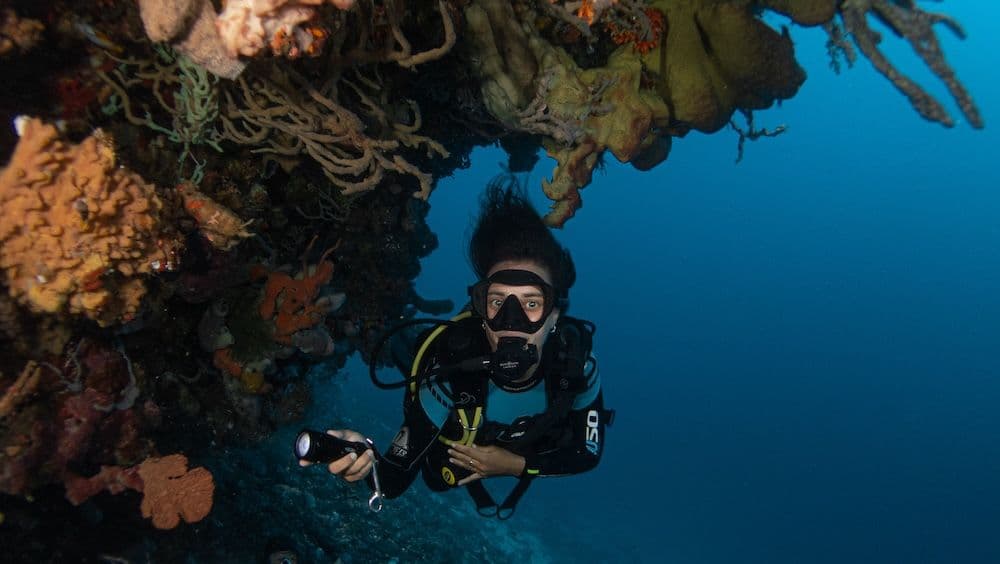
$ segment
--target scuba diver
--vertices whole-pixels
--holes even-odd
[[[534,478],[577,474],[595,468],[603,453],[605,428],[613,418],[613,411],[604,409],[599,374],[590,348],[594,324],[567,315],[568,292],[577,277],[570,253],[555,238],[512,177],[500,177],[489,183],[469,248],[469,259],[480,281],[469,288],[470,304],[461,314],[419,335],[405,382],[396,383],[406,389],[403,405],[404,423],[384,454],[374,453],[371,441],[352,429],[330,430],[327,434],[359,446],[327,464],[330,472],[350,482],[366,479],[381,507],[381,495],[391,499],[405,492],[420,471],[432,491],[466,486],[481,515],[508,518]],[[498,505],[480,480],[497,476],[518,477],[517,484]],[[372,366],[372,377],[378,386],[391,387],[377,380]]]

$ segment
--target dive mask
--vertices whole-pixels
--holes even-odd
[[[554,288],[535,273],[523,270],[500,270],[488,278],[480,281],[469,287],[468,291],[473,311],[480,316],[493,331],[512,331],[533,334],[542,327],[555,307],[564,303],[565,299],[558,296]],[[510,295],[504,298],[494,317],[489,316],[489,300],[500,298],[490,296],[490,287],[494,284],[502,284],[510,286],[533,286],[541,291],[541,314],[534,322],[525,311],[517,295]]]

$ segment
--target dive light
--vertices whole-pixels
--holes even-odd
[[[298,459],[315,463],[330,463],[351,453],[355,453],[359,457],[363,455],[366,450],[371,449],[375,457],[372,463],[371,475],[373,491],[368,501],[369,509],[378,513],[383,507],[383,495],[381,489],[378,471],[378,464],[381,458],[372,440],[365,437],[364,442],[349,441],[321,432],[305,429],[298,434],[294,444],[294,453]]]
[[[324,433],[307,429],[300,432],[295,440],[294,449],[295,454],[298,459],[316,463],[329,463],[351,453],[361,456],[367,449],[375,450],[373,442],[366,438],[364,442],[349,441]]]

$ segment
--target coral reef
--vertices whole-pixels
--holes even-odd
[[[238,87],[227,91],[225,109],[222,120],[224,138],[235,143],[257,147],[256,151],[274,153],[287,157],[308,156],[322,167],[325,176],[340,194],[348,195],[370,190],[380,185],[388,173],[412,176],[420,183],[415,196],[427,199],[432,189],[433,178],[408,161],[401,153],[406,148],[424,148],[427,156],[448,156],[448,152],[440,143],[417,133],[421,126],[421,114],[416,104],[405,103],[389,112],[375,101],[375,97],[387,92],[377,82],[358,73],[353,77],[341,77],[318,88],[293,70],[273,67],[269,76],[258,75],[249,80],[242,77],[237,82]],[[360,116],[338,103],[341,89],[349,89],[358,97],[366,113]],[[394,121],[393,114],[404,116]]]
[[[750,1],[703,3],[692,0],[651,3],[646,36],[628,27],[613,26],[615,43],[628,43],[615,50],[604,65],[583,70],[565,50],[547,42],[530,22],[539,16],[528,10],[519,18],[512,18],[507,3],[496,0],[475,0],[464,11],[473,54],[483,77],[482,96],[486,109],[508,129],[543,135],[545,148],[558,162],[552,178],[544,184],[545,193],[556,202],[545,220],[553,226],[562,226],[580,205],[579,190],[590,183],[592,172],[605,149],[624,163],[637,158],[646,169],[667,157],[660,139],[667,135],[684,136],[691,128],[712,133],[727,124],[734,110],[767,108],[776,100],[792,97],[806,77],[795,61],[790,39],[772,30],[755,16]]]
[[[149,456],[153,449],[151,442],[143,437],[143,428],[157,422],[159,410],[152,402],[136,406],[140,391],[132,361],[124,352],[84,338],[67,350],[61,367],[47,362],[29,361],[15,380],[6,386],[0,404],[0,492],[7,494],[25,494],[45,483],[62,482],[65,486],[66,498],[76,506],[104,490],[114,494],[130,489],[143,492],[142,514],[152,518],[156,528],[174,528],[179,522],[179,515],[188,523],[202,519],[211,508],[213,486],[211,474],[203,468],[186,471],[186,456],[172,455],[161,459]],[[94,465],[101,469],[88,478],[77,473]]]
[[[326,317],[343,307],[346,296],[329,288],[335,265],[327,259],[336,247],[330,247],[313,266],[303,263],[301,270],[293,276],[279,269],[271,269],[263,265],[256,265],[250,269],[249,279],[265,281],[259,292],[245,290],[231,294],[229,300],[217,300],[203,315],[198,326],[199,341],[203,350],[213,354],[213,363],[218,369],[242,383],[242,390],[256,395],[272,390],[265,377],[277,371],[277,360],[289,358],[297,352],[316,357],[325,357],[334,353],[334,341],[325,325]],[[230,300],[238,307],[230,307]]]
[[[91,561],[100,553],[139,562],[131,548],[152,545],[179,562],[195,552],[209,562],[227,555],[246,510],[234,492],[251,487],[276,507],[294,502],[321,508],[322,528],[297,515],[288,518],[317,561],[336,558],[329,530],[357,540],[370,560],[413,555],[412,546],[447,561],[469,557],[405,532],[385,547],[365,537],[373,522],[343,509],[350,499],[338,493],[311,494],[288,481],[287,455],[267,469],[254,468],[258,447],[309,413],[318,382],[328,389],[351,354],[378,366],[372,347],[392,324],[424,313],[441,316],[455,309],[451,301],[426,298],[414,291],[421,260],[438,246],[426,222],[436,182],[465,166],[475,146],[498,144],[509,153],[508,171],[530,172],[543,148],[557,163],[541,187],[554,203],[546,221],[560,227],[582,207],[580,194],[608,154],[643,171],[659,166],[689,131],[712,133],[731,123],[742,143],[786,131],[754,127],[753,112],[794,96],[806,78],[783,22],[826,30],[831,55],[868,58],[927,119],[952,126],[947,110],[883,55],[878,25],[905,39],[944,84],[973,128],[984,125],[975,105],[947,61],[934,33],[940,23],[962,37],[957,21],[921,10],[912,0],[439,0],[424,3],[399,0],[205,0],[64,2],[17,2],[0,10],[0,54],[11,89],[0,89],[0,121],[17,119],[17,132],[0,127],[0,146],[10,161],[0,173],[0,500],[11,512],[0,539],[21,546],[25,559]],[[207,545],[156,531],[185,521],[211,534]],[[477,540],[476,559],[502,562],[501,549]],[[68,534],[55,541],[41,532],[59,518]],[[99,524],[67,525],[85,512],[102,514]],[[265,525],[257,520],[242,525],[261,535]],[[212,469],[188,469],[186,456]],[[260,556],[241,546],[243,561]],[[420,529],[400,517],[398,528]]]

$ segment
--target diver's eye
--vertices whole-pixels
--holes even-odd
[[[502,300],[498,299],[499,298],[495,298],[491,300],[490,301],[490,305],[495,308],[500,308],[502,305]]]
[[[526,307],[529,309],[536,309],[541,306],[540,305],[538,301],[534,300],[528,300],[526,303]]]

